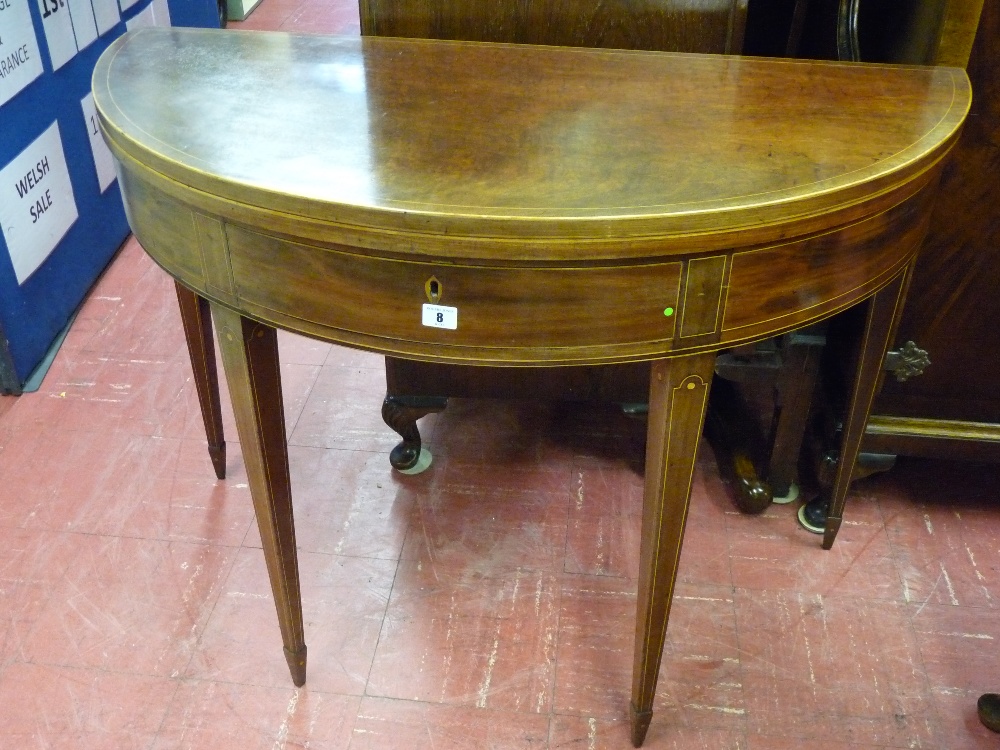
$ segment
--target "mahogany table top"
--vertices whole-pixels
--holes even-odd
[[[94,93],[108,135],[120,148],[166,176],[216,196],[331,223],[370,227],[409,234],[504,239],[504,243],[433,243],[433,256],[595,259],[650,253],[646,240],[747,228],[766,240],[764,229],[808,213],[829,212],[859,199],[858,186],[892,188],[926,167],[925,158],[954,136],[970,104],[970,88],[963,70],[876,66],[811,61],[385,38],[353,38],[233,31],[143,29],[118,40],[94,72]],[[417,242],[407,252],[422,253],[429,246]]]

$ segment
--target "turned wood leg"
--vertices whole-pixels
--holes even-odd
[[[386,425],[399,434],[402,440],[390,453],[390,463],[396,470],[403,471],[414,468],[420,458],[421,446],[421,437],[416,423],[418,419],[429,414],[442,411],[447,406],[447,398],[439,397],[409,396],[395,396],[387,394],[382,404],[381,414]]]
[[[786,496],[795,479],[812,398],[818,378],[821,355],[826,338],[821,330],[801,330],[788,335],[782,358],[782,365],[777,386],[780,400],[779,413],[772,444],[768,473],[768,482],[775,496]]]
[[[218,479],[224,479],[226,468],[226,447],[223,430],[218,379],[209,302],[175,280],[175,287],[201,410],[206,433],[209,454]]]
[[[636,748],[642,744],[652,717],[652,709],[681,547],[697,450],[704,420],[715,360],[715,353],[703,353],[671,360],[656,360],[651,365],[650,393],[637,611],[632,693],[630,711],[632,743]]]
[[[274,328],[245,318],[226,308],[213,304],[212,309],[241,444],[287,661],[295,686],[305,684],[306,660],[298,569],[276,332]]]
[[[897,325],[910,275],[910,265],[906,270],[868,300],[864,331],[859,345],[858,364],[845,417],[836,472],[831,489],[822,547],[830,550],[840,527],[844,506],[870,411],[883,369],[883,364]]]

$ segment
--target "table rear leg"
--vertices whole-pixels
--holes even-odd
[[[630,711],[632,742],[637,748],[642,744],[652,717],[652,709],[681,548],[697,449],[702,430],[715,361],[715,353],[704,353],[670,360],[658,360],[651,363],[650,396],[645,473],[645,482],[632,691]]]
[[[287,662],[295,685],[304,685],[306,674],[306,655],[285,429],[276,332],[274,328],[248,319],[221,306],[211,305],[235,415],[271,587],[274,598]]]
[[[175,287],[201,410],[206,433],[209,454],[218,479],[224,479],[226,470],[226,447],[223,430],[218,377],[215,355],[210,308],[208,301],[175,280]]]
[[[831,548],[841,525],[846,499],[872,403],[876,394],[886,355],[897,326],[910,276],[910,265],[906,270],[869,299],[863,336],[860,343],[858,365],[845,417],[836,472],[831,490],[822,546],[825,550]]]

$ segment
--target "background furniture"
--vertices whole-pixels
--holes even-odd
[[[1000,164],[1000,80],[995,73],[1000,62],[1000,8],[982,0],[753,0],[749,7],[745,47],[747,53],[966,67],[975,93],[967,126],[942,176],[942,186],[910,287],[900,326],[886,369],[905,368],[884,378],[862,445],[864,464],[857,473],[888,469],[897,455],[1000,462],[1000,370],[991,364],[997,347],[996,320],[1000,318],[1000,206],[995,175]],[[837,422],[836,409],[846,393],[835,385],[820,400],[829,403],[823,429],[829,449]],[[833,346],[823,371],[835,377],[843,354]],[[925,352],[929,365],[920,366],[921,351]],[[835,451],[824,456],[835,462]],[[911,362],[921,373],[912,375]]]
[[[723,0],[711,3],[693,3],[682,0],[529,0],[523,2],[499,2],[495,0],[359,0],[362,35],[372,35],[512,43],[691,52],[711,52],[737,54],[742,50],[748,0]]]
[[[865,452],[977,460],[1000,461],[1000,368],[995,366],[1000,339],[997,332],[1000,310],[1000,152],[1000,10],[997,3],[978,0],[953,0],[946,5],[935,43],[929,46],[934,64],[966,65],[975,92],[967,126],[942,175],[942,185],[930,223],[930,229],[916,264],[894,349],[911,340],[927,352],[931,363],[920,376],[900,382],[888,376],[873,408],[863,444]]]

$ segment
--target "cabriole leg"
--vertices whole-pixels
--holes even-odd
[[[417,420],[426,415],[443,411],[447,404],[447,398],[441,397],[409,396],[395,396],[388,393],[384,399],[381,411],[382,420],[403,439],[390,453],[390,464],[398,471],[416,473],[428,467],[429,463],[420,464],[422,450],[422,443]]]

